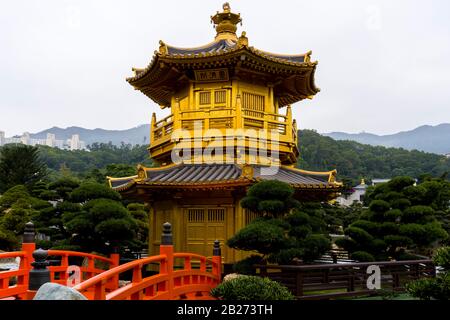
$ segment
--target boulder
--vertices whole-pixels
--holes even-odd
[[[32,300],[88,300],[87,298],[75,289],[58,284],[54,283],[46,283],[40,287],[35,296]]]
[[[232,274],[228,274],[223,278],[223,282],[229,281],[237,278],[245,276],[244,277],[246,276],[241,274],[235,273],[230,273]]]

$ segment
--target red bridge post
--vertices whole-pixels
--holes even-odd
[[[163,229],[161,238],[160,251],[160,255],[166,255],[166,261],[161,261],[160,268],[160,274],[168,274],[168,280],[165,286],[168,286],[161,290],[172,292],[174,287],[173,272],[173,267],[174,261],[173,255],[174,251],[173,246],[173,241],[172,228],[171,223],[167,222],[163,224]]]
[[[217,276],[218,280],[217,283],[218,285],[221,281],[222,265],[222,261],[220,244],[219,240],[215,240],[214,243],[212,260],[213,262],[213,268],[212,273]]]
[[[117,254],[117,248],[115,248],[115,252],[111,254],[110,255],[111,262],[110,265],[109,269],[119,266],[120,262],[120,256],[118,252]],[[110,289],[114,290],[119,288],[119,275],[118,275],[114,277],[113,277],[110,283]]]

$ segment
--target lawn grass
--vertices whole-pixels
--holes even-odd
[[[417,298],[415,298],[406,293],[402,293],[391,297],[381,296],[375,296],[365,297],[355,298],[352,300],[420,300]]]

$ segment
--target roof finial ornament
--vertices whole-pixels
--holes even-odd
[[[237,41],[236,30],[237,32],[237,24],[242,22],[242,18],[241,20],[240,14],[236,14],[231,12],[231,8],[228,2],[223,4],[223,12],[218,12],[213,16],[211,17],[211,21],[214,23],[217,34],[215,39],[220,40],[225,39]]]

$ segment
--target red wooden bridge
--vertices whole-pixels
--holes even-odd
[[[182,299],[195,300],[209,300],[214,299],[209,293],[211,289],[217,286],[221,280],[221,254],[219,241],[215,241],[211,258],[191,253],[175,253],[173,249],[171,227],[169,223],[164,223],[159,255],[132,261],[125,264],[119,265],[119,254],[111,254],[109,258],[87,253],[61,250],[37,250],[34,241],[34,228],[32,223],[28,223],[25,232],[21,251],[0,253],[0,263],[3,259],[20,258],[18,269],[14,270],[0,271],[0,299],[15,299],[26,300],[33,299],[39,286],[42,282],[42,274],[47,274],[50,282],[71,286],[90,300],[151,300],[155,299],[174,300]],[[119,277],[125,273],[132,273],[131,281],[123,286],[119,286]],[[58,265],[48,266],[47,257],[58,257]],[[76,259],[85,261],[80,265],[75,267],[69,263]],[[148,267],[158,271],[153,275],[145,276]],[[73,270],[78,277],[74,277]]]

